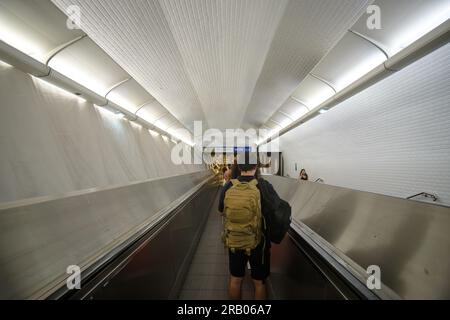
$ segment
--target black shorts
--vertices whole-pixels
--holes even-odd
[[[240,250],[236,250],[234,253],[229,250],[229,265],[230,273],[232,276],[241,278],[245,276],[245,270],[247,266],[247,262],[251,263],[250,264],[251,270],[251,275],[252,279],[257,280],[265,280],[270,274],[270,244],[263,245],[265,242],[261,242],[255,249],[251,251],[250,256],[247,255],[245,251]]]

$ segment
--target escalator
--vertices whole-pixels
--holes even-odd
[[[3,250],[0,263],[0,275],[9,280],[0,288],[0,295],[6,299],[27,298],[50,299],[184,299],[194,300],[213,299],[227,299],[228,274],[228,257],[221,242],[222,222],[217,206],[220,183],[207,171],[153,180],[112,189],[96,190],[57,199],[47,199],[1,208],[0,222],[15,231],[0,235],[2,242],[12,244]],[[318,300],[363,299],[448,298],[448,269],[438,267],[447,261],[446,242],[450,208],[352,190],[273,176],[267,176],[281,197],[289,201],[294,209],[291,229],[281,244],[271,246],[271,275],[267,283],[269,299],[313,299]],[[368,289],[366,267],[375,263],[382,269],[382,289]],[[68,280],[66,268],[74,262],[81,268],[81,289],[74,290],[66,285]],[[253,299],[253,285],[248,271],[242,289],[242,299]],[[33,267],[33,276],[25,277],[31,256],[38,256],[40,264]],[[71,220],[59,219],[61,212],[71,212]],[[32,241],[27,241],[22,234],[36,234]],[[420,228],[428,228],[434,232],[422,233]],[[421,243],[416,242],[419,236],[426,237]],[[421,269],[429,272],[424,274],[414,272]],[[21,215],[21,220],[7,220]],[[423,223],[423,217],[428,217],[428,224]],[[428,278],[432,272],[436,277]]]
[[[104,266],[100,268],[83,283],[81,290],[67,293],[57,298],[66,299],[171,299],[194,300],[224,300],[228,298],[228,256],[221,241],[222,219],[217,210],[218,197],[217,188],[207,192],[211,197],[206,214],[198,212],[203,217],[202,226],[187,251],[180,248],[178,252],[168,252],[164,243],[170,235],[170,229],[177,225],[189,207],[186,203],[177,208],[170,218],[159,227],[155,233],[144,237],[119,253]],[[272,246],[272,273],[267,285],[269,299],[339,299],[366,299],[364,295],[358,293],[335,273],[333,279],[329,278],[332,273],[330,265],[325,268],[326,262],[292,229],[281,244]],[[253,284],[248,271],[242,285],[242,299],[247,300],[253,299]],[[170,258],[167,257],[186,252],[184,261],[179,263],[179,270],[170,270],[174,276],[170,277],[167,273]],[[197,196],[203,197],[202,201],[207,201],[200,191]]]

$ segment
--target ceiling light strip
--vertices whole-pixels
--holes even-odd
[[[384,49],[380,46],[372,39],[371,38],[353,30],[349,29],[348,31],[353,34],[357,36],[366,41],[375,47],[385,55],[386,59],[388,59],[390,58],[388,54],[385,49]]]
[[[45,65],[48,66],[52,59],[58,54],[67,48],[74,44],[88,36],[85,34],[83,35],[78,37],[60,46],[53,50],[54,51],[49,57],[46,61]]]
[[[165,134],[170,134],[141,118],[136,116],[134,114],[127,112],[123,108],[92,91],[80,84],[51,68],[31,57],[25,54],[19,50],[0,40],[0,54],[1,60],[10,65],[15,67],[24,72],[40,78],[57,86],[73,94],[76,94],[88,101],[100,107],[110,106],[116,109],[123,113],[128,117],[132,117],[134,116],[136,121],[145,125],[149,129],[160,131],[164,131]],[[193,147],[193,143],[180,138],[185,143]],[[170,113],[166,112],[161,118]]]
[[[299,103],[301,104],[309,111],[311,110],[306,103],[301,100],[298,99],[293,96],[290,96],[290,99],[294,100],[294,101]]]
[[[44,77],[49,75],[51,69],[47,66],[38,61],[6,43],[0,40],[0,55],[2,60],[7,63],[21,70],[26,73],[30,74],[37,77]]]
[[[331,83],[324,79],[319,76],[316,75],[312,73],[309,73],[309,75],[316,79],[320,81],[329,87],[333,90],[336,95],[337,91],[333,85]]]
[[[132,79],[133,78],[129,77],[125,79],[112,86],[107,92],[105,95],[105,98],[107,98],[107,97],[111,92],[119,87]]]
[[[330,109],[360,92],[411,64],[428,54],[434,51],[450,42],[450,20],[447,20],[439,26],[401,51],[396,54],[374,69],[315,108],[285,128],[280,131],[277,135],[277,138],[318,115],[318,111],[322,109]],[[258,145],[262,145],[271,141],[274,135],[261,141]],[[290,97],[294,100],[304,104],[293,97]]]
[[[285,112],[281,110],[278,110],[277,112],[283,115],[292,121],[296,120],[292,117],[292,116]]]
[[[137,114],[142,108],[155,101],[156,99],[153,98],[153,99],[146,102],[139,107],[138,108],[134,114],[137,116]]]

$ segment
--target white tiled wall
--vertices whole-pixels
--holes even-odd
[[[146,129],[140,128],[133,123],[116,117],[110,113],[83,101],[79,101],[76,97],[16,69],[0,64],[0,203],[41,196],[64,194],[68,192],[90,188],[121,185],[152,178],[176,175],[205,169],[204,165],[175,165],[171,160],[171,151],[174,144],[169,140],[163,140],[161,136],[152,136]]]
[[[293,130],[280,138],[280,144],[285,160],[285,174],[297,178],[302,167],[309,173],[310,180],[321,178],[328,184],[400,197],[405,197],[424,191],[437,195],[440,203],[450,205],[450,45],[446,45],[401,71],[362,92],[322,115]],[[295,162],[299,168],[295,172]]]

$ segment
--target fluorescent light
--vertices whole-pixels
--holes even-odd
[[[142,125],[138,123],[137,123],[134,121],[130,121],[130,124],[134,127],[138,129],[142,129]]]
[[[0,61],[0,67],[7,68],[13,68],[13,66],[1,60]]]
[[[110,92],[108,96],[108,100],[112,101],[126,110],[134,114],[138,108],[135,104],[130,101],[125,97],[121,94],[116,92],[114,90]]]
[[[161,130],[162,130],[169,133],[171,136],[179,140],[192,147],[196,144],[190,141],[188,141],[190,140],[184,137],[186,136],[190,136],[189,131],[184,128],[180,128],[176,129],[168,128],[170,129],[165,130],[161,128]]]
[[[167,132],[167,128],[168,130],[167,124],[164,126],[162,125],[160,120],[157,121],[153,123],[153,124],[160,129]]]
[[[75,59],[75,57],[70,56],[70,60],[63,56],[57,55],[50,61],[49,67],[59,72],[65,76],[89,89],[103,97],[108,88],[106,84],[102,84],[98,78],[94,77],[90,74],[90,70],[85,70],[78,68],[79,65]]]
[[[284,120],[280,122],[281,127],[284,128],[290,125],[290,124],[294,121],[289,118],[287,118],[285,119]]]
[[[120,119],[124,118],[125,115],[121,112],[112,110],[111,109],[96,105],[94,105],[99,111],[113,117]]]
[[[270,130],[267,135],[266,135],[260,140],[255,143],[258,145],[259,145],[266,140],[270,138],[279,133],[282,129],[281,127],[277,127],[277,128]]]
[[[322,103],[335,94],[335,91],[328,85],[319,80],[312,75],[308,75],[299,85],[292,95],[293,100],[306,106],[307,108],[312,109],[316,107]]]
[[[1,16],[0,21],[0,39],[15,48],[29,56],[34,58],[41,62],[43,61],[46,54],[44,48],[26,38],[20,33],[15,30],[14,24],[8,26],[8,19],[3,20]]]
[[[338,92],[345,88],[362,77],[368,73],[376,67],[386,61],[386,58],[384,54],[376,50],[372,55],[363,57],[360,61],[355,61],[354,67],[352,68],[345,74],[336,81],[336,89]],[[314,106],[315,107],[321,104],[320,103]],[[321,103],[325,101],[324,99]]]
[[[184,140],[182,140],[184,143],[191,147],[194,147],[195,145],[195,143]]]
[[[297,109],[296,109],[294,114],[292,114],[292,117],[297,120],[298,119],[309,112],[309,110],[304,106],[302,106]]]
[[[425,10],[421,11],[420,18],[415,19],[413,25],[409,24],[400,30],[401,31],[394,32],[393,40],[389,44],[389,48],[392,55],[397,53],[408,46],[428,33],[443,23],[450,18],[450,1],[441,1],[430,5],[430,10]]]
[[[76,98],[79,102],[83,102],[84,103],[88,101],[81,96],[79,96],[62,88],[58,87],[58,86],[44,80],[34,76],[32,76],[32,78],[36,85],[37,85],[52,93],[53,94],[65,96],[67,98]]]

